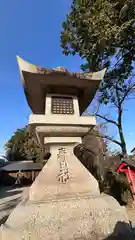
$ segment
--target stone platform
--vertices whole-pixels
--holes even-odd
[[[116,200],[111,197],[98,195],[100,196],[93,197],[95,196],[84,196],[76,198],[71,198],[56,200],[32,203],[31,201],[22,202],[17,208],[13,211],[8,220],[1,230],[1,239],[3,240],[7,239],[22,240],[37,240],[41,239],[52,240],[63,240],[86,239],[104,239],[113,233],[116,226],[117,226],[117,231],[115,231],[116,236],[119,233],[128,234],[128,239],[133,239],[130,235],[130,228],[128,224],[128,219],[126,213],[125,208],[120,207]]]

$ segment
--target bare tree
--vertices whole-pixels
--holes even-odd
[[[109,92],[105,93],[108,94],[109,102],[109,106],[114,107],[116,111],[116,120],[115,120],[112,118],[110,118],[104,114],[102,114],[102,110],[101,109],[102,103],[100,102],[101,96],[102,93],[99,92],[97,96],[97,101],[96,106],[94,110],[95,115],[97,116],[101,123],[100,125],[99,123],[100,129],[100,133],[97,135],[100,137],[108,140],[118,145],[121,149],[123,155],[126,156],[127,154],[126,143],[123,131],[123,115],[125,104],[128,100],[135,99],[134,97],[135,89],[135,82],[133,76],[121,84],[120,83],[114,81],[109,91],[106,89],[102,89],[103,92],[104,90],[104,95],[106,90],[107,91]],[[115,126],[117,130],[119,136],[119,140],[117,140],[116,141],[115,136],[109,136],[109,135],[106,130],[105,132],[104,130],[106,126],[106,124],[111,124]],[[108,104],[107,102],[106,106]]]

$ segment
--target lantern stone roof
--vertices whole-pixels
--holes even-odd
[[[98,72],[89,73],[75,72],[69,72],[66,68],[62,67],[57,67],[53,69],[45,68],[41,68],[35,65],[31,64],[19,57],[16,58],[18,62],[21,75],[21,78],[23,85],[27,101],[31,109],[34,114],[44,114],[45,108],[45,96],[47,93],[68,94],[76,95],[78,97],[80,110],[80,114],[82,114],[91,102],[99,86],[101,80],[103,79],[106,69],[104,69]]]

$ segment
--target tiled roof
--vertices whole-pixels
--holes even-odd
[[[15,162],[9,163],[9,164],[5,166],[0,169],[1,171],[5,171],[9,172],[12,171],[10,172],[15,171],[20,171],[18,170],[22,171],[35,170],[41,170],[43,166],[43,164],[41,163],[35,163],[32,161],[17,161],[19,162]]]
[[[131,153],[135,152],[135,146],[131,151]]]

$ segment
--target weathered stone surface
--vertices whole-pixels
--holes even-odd
[[[19,240],[23,239],[36,240],[42,239],[51,240],[61,239],[62,240],[87,239],[105,239],[113,233],[117,235],[121,233],[124,234],[128,234],[128,239],[132,239],[132,236],[130,234],[130,228],[128,224],[128,219],[126,214],[126,210],[120,206],[116,200],[109,196],[100,196],[102,195],[94,197],[90,196],[84,196],[81,198],[74,198],[62,199],[55,201],[51,201],[39,203],[32,203],[29,201],[25,203],[21,203],[12,213],[7,221],[5,226],[1,230],[2,240],[10,239]]]
[[[60,159],[58,155],[59,153],[59,149],[57,145],[52,147],[51,150],[51,157],[38,176],[35,181],[32,185],[29,192],[29,200],[36,201],[50,200],[54,200],[69,196],[75,198],[76,196],[83,195],[99,195],[100,193],[97,181],[96,180],[81,163],[75,156],[73,153],[73,147],[70,143],[71,147],[66,145],[61,148],[60,149],[65,151],[64,155]],[[68,179],[64,182],[60,182],[60,177],[65,177],[67,173]],[[62,164],[64,164],[66,169],[61,169],[61,161],[63,162]]]

